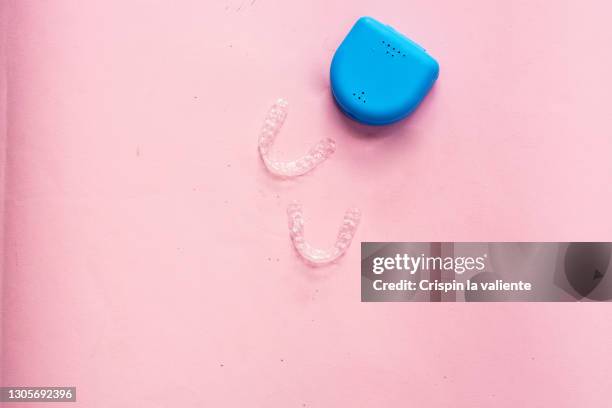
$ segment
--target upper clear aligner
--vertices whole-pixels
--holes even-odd
[[[281,161],[273,159],[270,154],[271,147],[286,118],[288,109],[288,102],[280,97],[275,103],[269,111],[261,130],[258,143],[259,151],[261,157],[267,169],[273,174],[280,177],[293,177],[300,176],[309,172],[323,162],[334,153],[336,146],[335,141],[330,138],[323,139],[318,142],[302,157],[292,161]]]

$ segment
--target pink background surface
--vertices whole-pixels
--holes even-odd
[[[355,203],[364,213],[356,241],[503,240],[612,240],[610,81],[611,6],[605,1],[281,1],[259,0],[200,1],[76,0],[4,0],[8,93],[2,318],[4,385],[77,385],[79,402],[69,407],[400,407],[610,407],[612,322],[607,304],[360,304],[358,241],[337,266],[312,271],[295,257],[288,239],[284,207],[294,198],[304,203],[308,239],[322,247],[331,243],[345,208]],[[331,101],[327,73],[333,52],[357,17],[368,14],[392,25],[426,47],[441,64],[440,80],[417,112],[405,122],[379,131],[359,126],[342,117]],[[278,181],[267,175],[256,154],[256,137],[268,107],[280,95],[291,101],[291,112],[275,147],[283,157],[294,157],[325,135],[337,139],[338,152],[312,174],[294,181]]]

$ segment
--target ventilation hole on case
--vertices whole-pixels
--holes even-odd
[[[357,102],[362,101],[360,102],[366,103],[366,100],[365,91],[357,90],[354,93],[353,91],[353,96],[356,97],[355,100]]]
[[[401,56],[406,57],[406,55],[404,54]]]

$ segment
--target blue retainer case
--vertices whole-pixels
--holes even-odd
[[[438,77],[439,65],[424,49],[391,27],[383,24],[369,17],[362,17],[355,24],[337,50],[333,58],[330,71],[331,87],[335,100],[344,113],[353,119],[369,125],[385,125],[401,120],[410,114],[419,104],[429,91]]]

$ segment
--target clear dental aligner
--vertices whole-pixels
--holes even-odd
[[[286,118],[288,107],[288,102],[282,98],[277,100],[268,113],[261,130],[258,143],[259,151],[261,157],[267,169],[273,174],[280,177],[295,177],[307,173],[326,160],[335,150],[335,141],[329,138],[322,139],[306,153],[307,154],[298,159],[291,161],[280,161],[272,158],[270,152],[272,145]]]
[[[330,248],[325,250],[312,247],[304,238],[304,220],[301,206],[297,201],[289,205],[287,210],[290,236],[292,242],[296,250],[303,260],[314,266],[322,266],[333,262],[344,255],[351,243],[361,217],[360,211],[354,207],[347,210],[342,221],[335,244]]]

